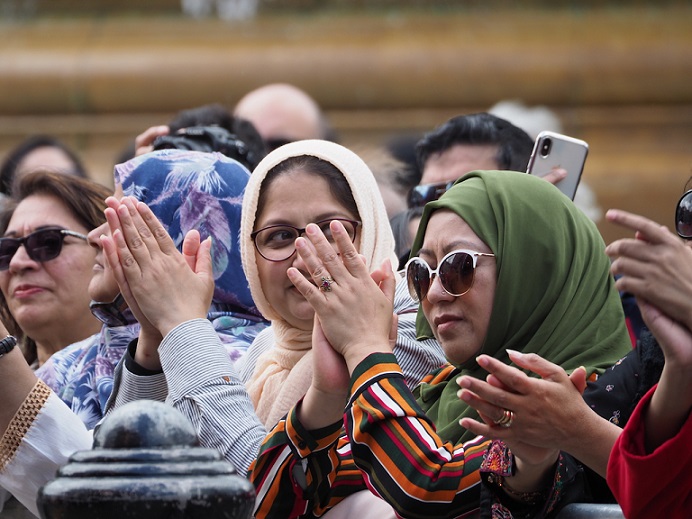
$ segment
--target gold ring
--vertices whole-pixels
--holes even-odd
[[[504,409],[502,416],[498,420],[494,420],[494,424],[504,428],[509,428],[511,425],[513,420],[514,414],[511,410]]]

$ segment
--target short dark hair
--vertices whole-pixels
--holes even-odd
[[[456,116],[430,132],[426,133],[416,146],[418,162],[422,172],[427,161],[432,155],[441,153],[456,145],[498,145],[498,153],[496,158],[499,168],[503,170],[526,171],[533,147],[533,140],[526,132],[506,120],[485,112]]]
[[[248,150],[247,160],[241,161],[251,172],[267,153],[266,144],[253,124],[248,120],[235,116],[223,106],[217,103],[213,103],[178,112],[169,125],[171,135],[182,129],[198,126],[218,126],[224,128],[245,144]]]
[[[23,175],[18,179],[12,198],[3,201],[3,209],[0,213],[0,236],[4,235],[14,212],[18,204],[27,197],[38,194],[50,195],[60,200],[87,230],[91,230],[106,222],[104,211],[106,207],[105,199],[112,194],[111,190],[102,185],[90,180],[70,175],[66,175],[46,170],[38,170]],[[25,335],[10,312],[4,295],[0,292],[0,317],[10,333],[18,337],[21,343],[24,356],[29,364],[33,363],[37,357],[36,346],[33,340]]]
[[[30,137],[23,141],[17,146],[9,152],[4,161],[0,167],[0,192],[9,195],[12,193],[17,167],[26,156],[37,149],[46,147],[59,149],[68,157],[73,164],[71,173],[77,177],[86,178],[88,177],[86,170],[82,162],[76,153],[55,137],[44,135],[36,135]]]

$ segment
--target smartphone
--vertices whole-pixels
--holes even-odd
[[[544,131],[537,136],[527,169],[527,173],[540,176],[544,176],[555,168],[561,168],[567,170],[567,177],[555,185],[567,196],[573,200],[581,177],[588,151],[588,144],[584,141],[554,132]]]

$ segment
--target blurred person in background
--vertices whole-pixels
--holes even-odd
[[[424,135],[416,146],[417,158],[421,174],[416,186],[411,189],[408,198],[408,209],[390,220],[397,242],[397,254],[400,259],[399,268],[402,268],[408,258],[410,246],[413,240],[425,204],[438,198],[458,179],[468,172],[475,170],[501,170],[526,171],[533,146],[533,142],[527,133],[505,120],[487,113],[478,113],[457,116]]]
[[[250,121],[255,127],[265,141],[269,151],[289,142],[307,139],[318,139],[336,142],[336,135],[319,105],[309,94],[293,85],[282,83],[266,84],[249,92],[239,100],[234,109],[234,115]]]
[[[105,199],[110,192],[107,188],[89,180],[48,171],[35,171],[21,177],[0,218],[0,315],[12,333],[20,339],[27,362],[35,367],[41,366],[54,353],[97,332],[101,325],[89,309],[90,299],[87,289],[93,273],[95,250],[87,244],[87,233],[105,222]]]
[[[84,178],[88,177],[86,170],[81,160],[74,151],[70,149],[63,143],[54,137],[45,135],[36,135],[26,139],[8,153],[0,166],[0,193],[7,196],[11,195],[15,182],[24,174],[40,168],[47,169],[60,173],[69,174]]]
[[[118,159],[118,163],[122,163],[134,157],[159,149],[185,149],[193,151],[219,152],[238,161],[251,171],[266,154],[266,147],[262,138],[252,123],[242,118],[233,116],[226,108],[216,102],[178,112],[168,125],[152,126],[137,136],[131,147],[124,151]]]

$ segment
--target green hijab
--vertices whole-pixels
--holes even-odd
[[[507,349],[536,353],[570,371],[580,366],[586,367],[588,373],[601,372],[626,354],[631,348],[621,302],[609,269],[610,263],[604,252],[605,245],[595,225],[559,190],[544,180],[524,173],[501,171],[475,171],[464,176],[438,200],[426,205],[411,254],[415,256],[421,247],[430,215],[438,209],[448,209],[458,214],[496,255],[497,280],[494,302],[487,335],[479,352],[508,363]],[[443,439],[454,442],[470,440],[474,435],[457,424],[463,416],[478,417],[477,412],[458,398],[456,379],[462,374],[484,379],[486,373],[471,359],[443,382],[419,386],[416,396]],[[417,327],[419,337],[432,337],[431,328],[419,308]]]

